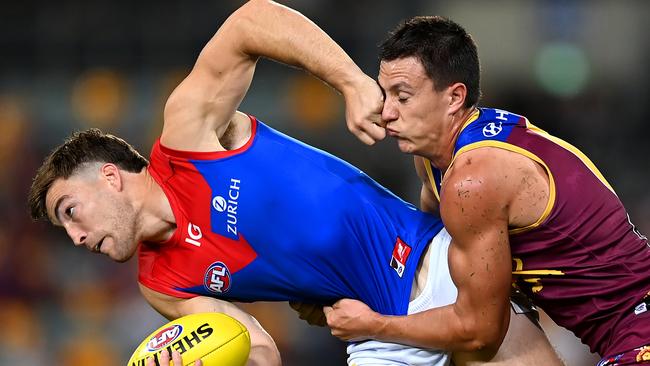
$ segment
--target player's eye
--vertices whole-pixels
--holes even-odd
[[[403,103],[404,102],[408,101],[409,97],[408,95],[403,94],[399,94],[398,97],[398,101]]]
[[[65,210],[65,215],[69,218],[73,218],[74,212],[74,208],[72,205]]]

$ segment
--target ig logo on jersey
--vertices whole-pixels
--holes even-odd
[[[216,262],[211,264],[206,271],[204,279],[204,286],[208,291],[212,293],[219,294],[224,293],[228,291],[231,285],[231,275],[229,270],[226,265],[222,262]]]
[[[497,126],[494,122],[490,122],[485,126],[484,127],[482,132],[485,137],[493,137],[499,134],[502,130],[502,122],[499,122]]]

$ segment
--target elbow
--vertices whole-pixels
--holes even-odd
[[[256,18],[263,14],[279,7],[278,4],[274,4],[273,1],[267,0],[250,0],[243,5],[234,13],[232,18],[239,20],[244,19],[251,22],[254,22]]]
[[[496,354],[505,336],[507,329],[501,329],[503,327],[491,325],[487,327],[482,327],[475,323],[463,324],[460,338],[463,339],[461,351],[471,352],[481,356],[479,358],[486,361],[492,359]]]
[[[480,356],[479,358],[482,360],[487,361],[491,360],[496,354],[500,346],[501,341],[497,339],[485,337],[477,337],[470,340],[466,345],[465,351],[468,351]]]
[[[260,366],[264,365],[277,366],[282,366],[280,353],[273,339],[266,333],[263,337],[251,337],[251,348],[248,361],[246,366]]]
[[[269,17],[279,6],[267,0],[250,0],[230,15],[222,25],[218,31],[221,35],[223,39],[229,39],[231,43],[237,45],[238,50],[246,54],[251,57],[255,57],[250,49],[251,45],[256,43],[256,38],[249,35],[259,32],[266,31],[266,29],[261,29],[262,17]]]

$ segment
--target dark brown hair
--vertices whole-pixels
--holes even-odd
[[[148,161],[129,144],[122,139],[109,134],[105,134],[98,129],[91,129],[73,133],[63,144],[55,148],[45,159],[42,165],[38,170],[30,188],[28,199],[29,208],[31,216],[35,220],[48,218],[47,210],[45,201],[47,193],[54,181],[60,178],[66,179],[73,175],[82,164],[98,162],[105,163],[113,163],[121,169],[126,171],[135,173],[139,172],[148,165]]]
[[[464,106],[468,108],[477,104],[481,94],[480,87],[480,68],[477,47],[471,36],[465,30],[462,26],[446,18],[438,16],[419,16],[406,21],[398,26],[380,46],[380,61],[391,61],[396,59],[414,56],[421,62],[428,76],[434,83],[435,90],[440,91],[456,82],[464,83],[467,89],[467,94]]]

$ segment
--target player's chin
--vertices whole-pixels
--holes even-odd
[[[109,255],[110,258],[114,261],[119,263],[123,263],[128,261],[132,256],[125,256],[127,257],[121,256],[113,256]]]
[[[134,256],[135,252],[135,250],[131,251],[117,251],[119,252],[110,251],[106,253],[112,260],[119,263],[123,263],[128,261],[129,260]]]
[[[409,140],[402,138],[397,137],[397,141],[398,147],[402,153],[413,154],[415,150],[415,147],[413,143]]]
[[[113,256],[109,255],[113,261],[114,260],[115,262],[122,263],[126,262],[129,260],[133,257],[133,253],[129,253],[131,254],[125,254]]]

